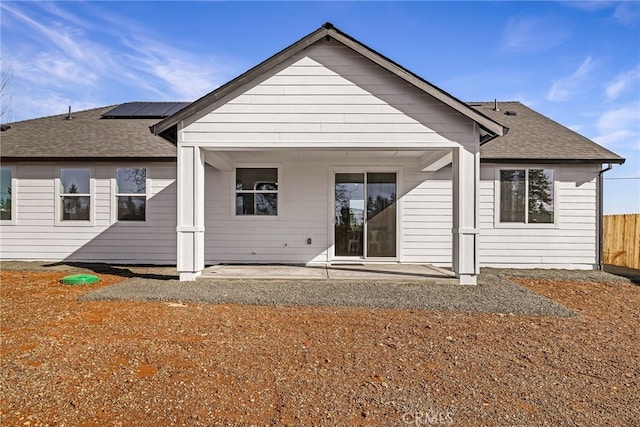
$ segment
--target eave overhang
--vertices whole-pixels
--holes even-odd
[[[622,164],[625,162],[625,158],[599,158],[583,159],[577,158],[573,159],[569,158],[560,159],[556,158],[487,158],[481,157],[481,163],[527,164],[605,164],[603,163]]]
[[[0,161],[9,163],[10,162],[31,162],[35,163],[50,162],[59,162],[63,160],[70,163],[79,162],[130,162],[175,162],[177,157],[178,156],[169,156],[155,157],[149,156],[145,157],[125,156],[118,156],[100,157],[96,156],[60,157],[49,156],[43,157],[15,156],[0,156]]]

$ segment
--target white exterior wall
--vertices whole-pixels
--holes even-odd
[[[450,141],[466,144],[476,144],[473,121],[383,69],[346,47],[334,42],[320,42],[288,60],[261,81],[255,81],[186,121],[180,137],[180,144],[231,150],[248,147],[260,149],[290,149],[295,148],[374,149],[448,147],[457,146]]]
[[[597,262],[597,197],[596,193],[599,165],[544,165],[544,168],[555,169],[555,224],[537,226],[533,224],[518,226],[503,224],[496,224],[495,213],[498,208],[496,186],[500,184],[496,180],[496,170],[510,168],[541,168],[541,165],[483,165],[481,170],[480,207],[480,266],[489,267],[520,268],[554,268],[593,269]]]
[[[406,187],[412,189],[404,195],[403,253],[403,261],[414,263],[428,263],[440,266],[451,266],[452,260],[452,202],[453,194],[451,176],[453,169],[449,166],[435,173],[428,173],[415,170],[413,174],[406,174]]]
[[[332,169],[359,171],[386,169],[399,172],[398,241],[398,261],[452,265],[453,191],[451,166],[434,173],[422,171],[422,156],[431,149],[443,152],[464,145],[473,153],[479,141],[474,122],[348,48],[333,42],[320,42],[289,59],[259,81],[252,82],[180,124],[178,135],[179,149],[210,150],[232,166],[279,167],[278,217],[235,217],[234,167],[221,171],[207,165],[204,174],[204,257],[206,262],[328,262],[333,230]],[[84,165],[26,164],[16,165],[16,224],[0,224],[2,259],[176,263],[176,163],[131,164],[148,167],[151,187],[146,224],[115,222],[111,183],[115,167],[128,165],[102,163],[93,165],[94,191],[92,202],[94,222],[90,225],[76,226],[56,223],[55,179],[61,166],[80,167]],[[479,258],[482,266],[591,268],[596,261],[596,189],[597,167],[556,166],[556,224],[552,227],[508,227],[495,223],[496,177],[493,165],[481,165]],[[201,234],[199,219],[192,224],[182,224]],[[201,177],[193,177],[200,192]],[[474,228],[466,224],[459,224],[460,229]]]
[[[332,199],[331,172],[334,167],[379,167],[381,163],[373,159],[348,162],[323,159],[314,161],[298,160],[283,160],[278,164],[281,174],[278,218],[235,217],[234,211],[233,172],[220,172],[208,167],[206,171],[206,263],[225,262],[327,262],[333,225],[330,221]],[[596,192],[597,166],[544,166],[555,170],[555,205],[556,225],[539,227],[533,224],[516,227],[496,223],[494,216],[497,200],[495,191],[496,165],[483,165],[481,169],[480,196],[480,263],[482,267],[592,269],[596,262],[597,249],[596,222]],[[428,263],[441,266],[450,266],[452,261],[452,187],[450,166],[435,173],[420,172],[414,160],[401,161],[386,162],[390,171],[400,168],[399,195],[399,226],[398,261],[409,263]],[[275,157],[264,157],[267,164],[274,164]],[[514,167],[541,167],[537,165],[519,165]],[[308,237],[312,237],[312,245],[305,244]]]
[[[386,171],[398,173],[398,232],[401,237],[396,248],[399,262],[450,265],[452,246],[451,223],[451,167],[436,173],[425,173],[418,170],[416,158],[382,160],[374,158],[346,161],[338,156],[334,158],[300,159],[293,153],[236,153],[239,165],[279,167],[278,217],[235,216],[235,171],[222,172],[206,166],[205,199],[205,263],[266,263],[270,262],[291,263],[330,262],[330,247],[333,240],[333,172]],[[307,238],[312,238],[312,245],[307,244]]]
[[[290,262],[294,263],[323,262],[327,260],[329,212],[329,182],[326,164],[306,161],[298,162],[293,161],[258,163],[254,156],[254,164],[277,166],[279,171],[278,216],[235,216],[235,171],[222,172],[207,166],[205,173],[205,263],[230,262]],[[307,246],[306,239],[312,237],[312,244]]]
[[[179,136],[180,147],[196,146],[222,154],[231,167],[221,167],[222,172],[207,165],[205,188],[205,259],[206,263],[225,262],[325,262],[331,258],[332,225],[332,167],[351,168],[355,171],[387,165],[390,171],[401,169],[399,188],[402,215],[399,228],[398,260],[404,262],[426,262],[450,266],[452,255],[452,198],[451,167],[435,174],[421,172],[421,156],[429,149],[450,149],[462,144],[475,149],[479,141],[474,122],[456,111],[339,43],[322,41],[286,61],[259,81],[253,81],[185,122]],[[233,165],[247,167],[280,167],[278,218],[235,217]]]
[[[176,164],[171,162],[146,162],[124,163],[20,163],[15,165],[5,164],[13,167],[16,180],[12,201],[16,207],[15,221],[11,224],[0,222],[0,260],[28,260],[175,264],[176,260],[176,194],[175,190]],[[93,191],[91,200],[92,218],[91,223],[56,221],[58,211],[55,184],[61,168],[91,168]],[[116,199],[112,187],[116,167],[146,167],[148,192],[145,222],[117,222]]]
[[[240,158],[242,164],[277,164],[281,174],[278,218],[235,217],[233,172],[221,172],[207,166],[205,193],[205,255],[207,263],[226,262],[326,262],[332,230],[330,206],[332,202],[331,175],[333,168],[385,167],[400,171],[399,232],[402,237],[398,245],[398,261],[410,263],[428,263],[444,266],[451,265],[452,244],[451,225],[452,200],[451,167],[435,173],[420,172],[415,159],[395,160],[382,162],[376,158],[347,161],[338,158],[296,159],[281,153],[263,154],[258,159],[254,153],[244,153]],[[148,218],[144,224],[113,223],[111,180],[114,168],[135,165],[101,163],[92,165],[94,181],[94,226],[55,225],[55,181],[60,167],[82,167],[81,165],[27,164],[13,165],[17,182],[13,201],[16,205],[16,224],[0,224],[0,259],[174,264],[176,256],[176,216],[175,163],[134,164],[148,167],[150,188],[147,210]],[[500,165],[482,165],[480,204],[480,261],[482,267],[543,268],[592,268],[596,261],[596,194],[597,166],[552,166],[556,172],[556,224],[549,228],[496,226],[494,215],[496,205],[495,170]],[[312,237],[312,245],[305,244],[308,237]]]

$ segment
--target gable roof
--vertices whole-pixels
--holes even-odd
[[[28,160],[32,161],[58,159],[63,158],[69,160],[145,159],[174,161],[176,157],[175,145],[149,132],[149,126],[157,122],[158,118],[104,118],[111,116],[110,112],[128,110],[140,103],[126,103],[116,106],[111,106],[76,112],[68,119],[66,114],[16,122],[7,125],[8,129],[0,132],[0,157],[4,160]],[[494,102],[474,102],[467,104],[472,108],[509,126],[509,133],[480,145],[481,162],[516,163],[622,163],[626,160],[601,146],[518,102],[498,102],[499,111],[494,111]],[[165,103],[146,103],[161,109]]]
[[[543,162],[566,163],[624,163],[625,159],[585,137],[518,102],[473,102],[468,104],[486,115],[508,126],[510,130],[507,135],[492,140],[481,145],[481,160],[485,162]],[[499,111],[494,110],[496,104]]]
[[[158,121],[158,117],[125,119],[127,118],[108,119],[101,116],[119,106],[108,106],[71,113],[71,119],[65,114],[10,123],[7,129],[0,132],[1,146],[0,155],[3,159],[26,160],[41,160],[66,158],[70,160],[91,159],[139,159],[146,158],[158,160],[175,160],[177,147],[164,139],[154,135],[148,131],[149,126]]]
[[[331,23],[327,22],[320,28],[269,58],[241,75],[206,95],[169,117],[151,127],[152,132],[175,142],[175,128],[179,122],[199,112],[223,98],[242,86],[275,67],[311,45],[324,38],[331,38],[357,52],[383,68],[401,78],[474,121],[480,126],[484,141],[506,134],[509,129],[502,125],[441,89],[433,85],[425,80],[334,27]]]

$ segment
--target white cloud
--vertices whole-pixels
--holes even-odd
[[[3,2],[0,6],[3,14],[2,31],[20,35],[20,45],[3,41],[3,60],[8,59],[14,64],[15,74],[12,90],[15,121],[39,115],[59,112],[59,105],[92,106],[135,100],[195,100],[214,89],[237,73],[232,65],[234,61],[222,60],[215,55],[203,56],[163,41],[164,35],[151,32],[143,22],[106,13],[98,4],[84,3],[82,17],[66,8],[64,4],[34,3],[28,8],[24,4]]]
[[[640,131],[640,106],[637,102],[618,109],[606,111],[606,112],[602,114],[596,123],[597,128],[601,131],[612,131],[627,127],[633,127],[637,133]]]
[[[562,44],[570,35],[570,28],[566,23],[560,22],[557,18],[549,17],[515,17],[509,19],[502,33],[502,37],[501,44],[503,49],[510,51],[519,51],[528,52],[545,50]]]
[[[53,91],[43,91],[23,97],[13,99],[12,108],[21,111],[21,117],[14,117],[10,116],[7,121],[10,122],[24,119],[26,117],[41,117],[68,113],[68,107],[71,106],[73,111],[77,111],[99,107],[95,102],[85,101],[78,97],[69,97],[52,90]]]
[[[634,151],[640,149],[640,103],[634,103],[623,107],[606,111],[599,117],[595,124],[598,136],[592,139],[600,144],[610,147],[614,146],[623,147],[627,149],[631,147]]]
[[[640,64],[636,67],[628,71],[619,74],[611,81],[605,86],[605,92],[608,100],[613,100],[617,98],[624,92],[628,89],[635,83],[640,80]]]
[[[640,17],[640,4],[636,1],[622,1],[617,4],[613,17],[621,23],[627,25],[629,25],[637,21]]]
[[[573,97],[576,92],[587,80],[591,71],[592,71],[594,64],[591,56],[588,56],[583,62],[572,74],[554,81],[546,96],[547,99],[551,101],[566,101]]]
[[[181,50],[165,44],[150,40],[143,35],[134,35],[130,40],[124,41],[132,51],[126,55],[130,68],[135,68],[139,75],[143,75],[147,83],[152,82],[156,88],[161,89],[162,96],[174,100],[194,100],[203,96],[231,77],[231,72],[229,68],[221,67],[216,64],[225,63],[214,56],[204,57]]]
[[[593,138],[594,141],[599,144],[605,146],[610,147],[621,141],[627,140],[633,137],[635,135],[628,130],[623,129],[623,130],[616,131],[609,133]]]
[[[637,21],[640,16],[640,3],[636,0],[611,1],[601,0],[576,1],[571,0],[567,1],[563,1],[562,3],[568,6],[590,12],[595,12],[607,9],[613,9],[612,17],[621,24],[628,25]]]

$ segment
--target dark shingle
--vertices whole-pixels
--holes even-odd
[[[5,158],[70,158],[176,158],[176,147],[166,140],[151,133],[148,127],[158,122],[158,119],[101,119],[101,115],[115,107],[115,105],[72,113],[70,120],[65,114],[11,123],[9,129],[0,133],[0,157]]]
[[[587,138],[525,106],[519,102],[498,102],[499,111],[494,111],[494,102],[473,102],[469,105],[498,122],[509,128],[507,135],[496,138],[486,143],[481,146],[481,160],[486,162],[493,161],[499,162],[516,161],[555,161],[566,162],[623,163],[624,159]]]

